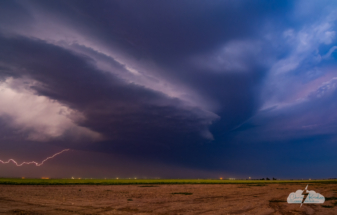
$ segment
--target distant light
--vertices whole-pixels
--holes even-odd
[[[74,177],[71,178],[74,179]]]
[[[222,178],[221,176],[220,180],[224,179]]]
[[[136,177],[133,179],[138,179]]]
[[[22,177],[22,179],[25,179],[25,177]]]
[[[117,179],[119,179],[118,176]]]
[[[77,178],[80,179],[82,178]]]
[[[49,179],[49,177],[41,177],[41,179]]]

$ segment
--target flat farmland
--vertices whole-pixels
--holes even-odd
[[[337,214],[337,182],[332,180],[316,181],[254,181],[202,180],[182,180],[118,180],[97,180],[68,180],[64,179],[52,180],[22,179],[0,179],[0,214],[84,214],[185,214]],[[308,183],[308,190],[313,190],[325,196],[326,200],[324,204],[305,204],[301,207],[297,204],[287,204],[287,198],[290,193],[300,189],[303,190]]]

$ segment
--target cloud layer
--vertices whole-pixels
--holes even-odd
[[[333,1],[239,1],[195,1],[143,2],[127,0],[123,1],[30,1],[7,1],[0,3],[0,107],[1,147],[7,147],[10,142],[49,144],[90,152],[103,152],[139,162],[162,164],[199,171],[228,171],[238,175],[252,175],[271,174],[275,165],[279,167],[281,175],[292,177],[308,174],[311,161],[306,157],[300,162],[295,155],[304,148],[317,160],[315,169],[323,165],[331,165],[337,162],[331,153],[335,152],[336,126],[336,31],[337,7]],[[303,169],[299,174],[289,171],[290,163]],[[328,167],[320,174],[330,176]],[[284,155],[288,155],[289,163],[282,162]]]

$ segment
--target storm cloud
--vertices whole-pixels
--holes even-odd
[[[162,165],[169,170],[159,175],[181,177],[231,174],[238,177],[256,176],[283,177],[317,177],[310,174],[310,167],[319,168],[321,176],[334,177],[328,170],[337,161],[331,154],[335,152],[336,124],[336,33],[337,8],[333,1],[177,1],[52,1],[32,1],[2,1],[0,5],[0,144],[7,156],[28,156],[16,149],[22,147],[28,152],[39,157],[55,148],[70,148],[78,153],[86,153],[104,173],[123,161],[130,170],[113,169],[109,176],[117,176],[121,171],[125,175],[139,169],[150,175]],[[101,160],[95,153],[103,153],[115,161]],[[79,169],[85,169],[90,163],[75,163]],[[103,176],[97,170],[90,170],[94,176]],[[59,162],[59,168],[67,164],[65,158]],[[298,156],[304,147],[308,156]],[[303,168],[300,173],[290,168]],[[316,159],[317,163],[310,162],[310,156]],[[61,176],[69,174],[58,171]]]

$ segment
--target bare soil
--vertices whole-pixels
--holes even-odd
[[[337,185],[331,184],[310,184],[308,189],[313,190],[325,196],[326,200],[324,204],[304,204],[301,208],[299,204],[287,204],[287,198],[290,192],[294,192],[299,189],[304,189],[307,184],[270,184],[263,186],[254,186],[245,184],[197,185],[113,185],[109,186],[101,185],[61,185],[63,186],[53,185],[46,186],[40,185],[0,185],[0,214],[25,214],[29,215],[52,214],[127,214],[202,214],[281,214],[337,214]]]

